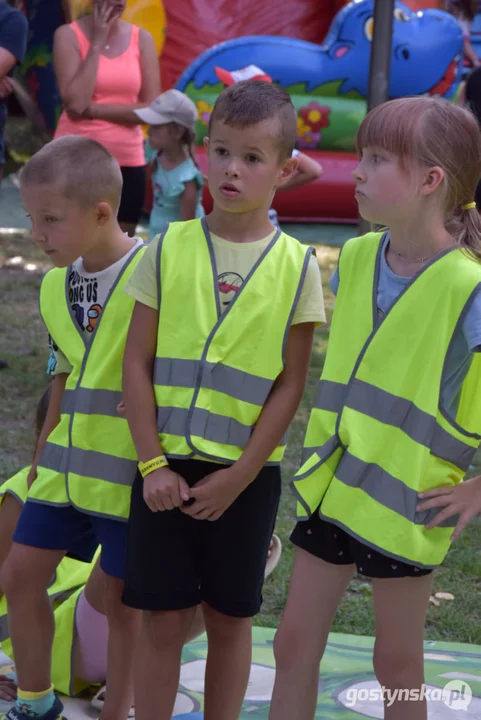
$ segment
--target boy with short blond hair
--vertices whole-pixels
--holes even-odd
[[[138,614],[122,605],[127,520],[131,486],[136,470],[136,455],[126,420],[116,412],[121,398],[121,369],[127,329],[134,302],[121,289],[145,249],[141,240],[124,235],[116,221],[123,179],[118,165],[110,153],[96,141],[71,135],[49,143],[28,162],[21,176],[20,195],[32,223],[32,239],[56,267],[47,274],[42,283],[39,305],[51,339],[50,373],[54,376],[48,411],[28,480],[30,491],[14,535],[12,548],[2,570],[2,584],[9,606],[9,622],[18,680],[18,701],[6,716],[11,720],[56,719],[64,709],[51,684],[50,663],[54,629],[53,616],[46,591],[58,565],[68,550],[79,558],[90,562],[98,544],[102,545],[101,566],[106,573],[105,608],[109,623],[108,688],[101,720],[120,720],[128,715],[132,699],[131,679],[133,647],[137,636]]]

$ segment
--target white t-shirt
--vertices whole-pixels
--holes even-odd
[[[77,259],[72,265],[69,277],[69,301],[79,327],[88,339],[98,323],[104,305],[112,288],[124,266],[126,261],[139,246],[143,244],[143,239],[137,238],[135,244],[128,253],[115,263],[102,271],[94,273],[88,273],[84,268],[82,257]],[[60,348],[49,338],[50,354],[46,373],[53,375],[61,373],[70,373],[72,369],[70,364]],[[62,342],[62,338],[56,338],[57,342]]]

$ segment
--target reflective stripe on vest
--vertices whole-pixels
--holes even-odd
[[[69,303],[68,292],[69,270],[54,270],[47,274],[42,285],[41,300],[42,314],[52,337],[66,355],[73,368],[68,378],[61,405],[61,422],[50,435],[41,457],[38,477],[30,491],[31,498],[39,502],[62,504],[70,503],[84,511],[126,520],[128,516],[130,501],[130,488],[137,470],[136,453],[126,419],[118,415],[117,406],[122,400],[121,386],[122,360],[130,318],[135,301],[122,290],[143,253],[146,246],[141,246],[130,255],[110,292],[94,331],[86,338],[79,327]]]
[[[479,444],[481,432],[481,408],[471,400],[479,395],[481,375],[480,355],[475,353],[461,390],[461,397],[455,420],[441,407],[440,390],[444,381],[445,361],[455,336],[481,283],[481,267],[461,250],[451,250],[441,254],[421,271],[405,289],[380,322],[377,316],[377,293],[382,237],[372,233],[350,241],[344,246],[339,263],[340,282],[325,365],[306,434],[302,467],[292,481],[292,488],[298,500],[298,517],[306,518],[318,509],[320,516],[341,527],[365,544],[393,557],[424,567],[434,567],[442,563],[457,517],[450,518],[429,532],[423,527],[439,513],[438,508],[422,513],[416,510],[419,492],[443,485],[452,485],[461,481]]]
[[[345,385],[325,380],[320,380],[317,395],[313,408],[340,413],[345,406],[363,413],[379,421],[399,428],[415,441],[428,447],[433,455],[452,463],[466,472],[471,464],[476,448],[454,437],[450,433],[437,423],[436,418],[421,410],[408,400],[391,394],[380,388],[357,379],[354,379],[347,390]],[[318,448],[304,447],[303,454],[303,462]]]
[[[227,309],[221,312],[217,283],[217,271],[212,244],[205,220],[195,220],[187,223],[172,223],[159,243],[158,266],[160,309],[156,359],[153,372],[158,428],[163,449],[169,457],[190,457],[194,455],[229,463],[238,459],[249,441],[260,413],[284,364],[283,356],[288,333],[304,282],[312,250],[279,231],[257,261]],[[179,242],[195,271],[193,280],[178,261]],[[285,448],[285,438],[269,459],[269,464],[279,464]],[[178,332],[185,325],[185,332]]]

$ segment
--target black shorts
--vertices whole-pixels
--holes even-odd
[[[146,166],[130,167],[121,166],[121,170],[123,181],[121,200],[118,215],[118,222],[138,224],[140,219],[145,197],[146,189]]]
[[[358,572],[363,575],[372,578],[397,578],[428,575],[433,570],[424,569],[389,557],[376,550],[365,545],[342,529],[331,523],[322,519],[316,511],[308,520],[298,522],[292,533],[290,538],[294,545],[329,563],[339,565],[355,564]]]
[[[216,522],[196,520],[177,509],[154,513],[150,511],[143,498],[143,481],[139,472],[133,485],[128,535],[124,603],[131,607],[153,611],[168,611],[190,608],[204,602],[223,614],[235,617],[252,617],[259,611],[262,601],[262,589],[268,550],[275,524],[281,490],[281,478],[279,466],[264,467],[257,477]],[[170,467],[182,476],[191,487],[207,475],[227,466],[196,460],[170,460]]]

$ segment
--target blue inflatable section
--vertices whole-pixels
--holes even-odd
[[[368,89],[369,67],[374,24],[373,20],[374,0],[358,0],[349,4],[338,13],[322,46],[291,38],[268,36],[253,36],[239,38],[214,46],[194,61],[181,76],[176,87],[187,93],[217,85],[219,81],[215,73],[215,66],[228,70],[236,70],[252,64],[259,66],[278,83],[288,89],[294,87],[299,93],[301,85],[306,96],[313,92],[320,86],[331,85],[330,95],[340,97],[366,97]],[[456,20],[446,12],[435,10],[413,12],[403,3],[396,1],[393,20],[393,37],[389,93],[391,98],[421,94],[434,94],[449,98],[453,97],[461,78],[462,68],[462,31]]]

